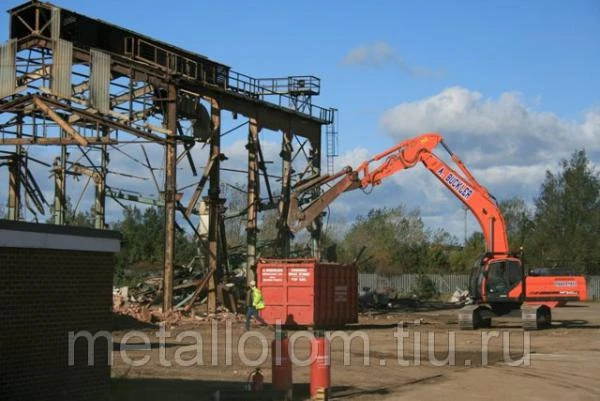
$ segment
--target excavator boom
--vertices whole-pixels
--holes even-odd
[[[384,179],[402,170],[412,168],[420,162],[472,212],[481,226],[486,244],[486,252],[499,256],[507,255],[509,251],[504,220],[495,200],[484,187],[479,184],[459,158],[445,144],[442,136],[436,133],[428,133],[406,140],[362,163],[354,170],[349,167],[330,177],[319,177],[312,181],[308,181],[298,184],[293,193],[288,224],[292,231],[296,232],[306,227],[317,217],[339,196],[344,192],[360,188],[364,190],[381,184]],[[302,198],[308,191],[337,180],[334,184],[320,196],[302,205]],[[454,169],[432,152],[440,144],[450,155],[459,172]],[[372,168],[375,163],[379,163],[376,167]]]

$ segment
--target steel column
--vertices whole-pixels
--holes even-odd
[[[323,225],[321,215],[314,220],[311,230],[310,230],[312,250],[312,256],[319,260],[321,259],[321,243],[322,229]],[[311,148],[310,161],[314,175],[321,175],[321,137],[317,139],[311,140]],[[318,186],[315,190],[314,196],[317,197],[321,195]]]
[[[61,156],[55,160],[54,170],[55,176],[54,206],[53,204],[54,212],[54,224],[58,225],[62,225],[66,224],[66,170],[67,148],[64,144],[61,147]],[[65,136],[65,132],[61,130],[61,138]]]
[[[279,215],[277,240],[279,256],[285,258],[289,257],[290,251],[291,233],[287,223],[289,211],[291,185],[292,165],[292,143],[293,135],[290,128],[283,132],[282,149],[280,155],[282,159],[282,179],[281,192],[279,200],[278,209]]]
[[[15,150],[15,158],[9,161],[9,188],[8,211],[8,219],[16,221],[20,220],[21,198],[20,199],[21,189],[21,179],[20,175],[21,167],[22,145],[16,145]],[[16,129],[18,139],[22,137],[23,119],[22,113],[17,114],[17,124]]]
[[[101,154],[100,169],[101,182],[96,185],[95,201],[95,205],[94,209],[95,213],[95,229],[106,229],[105,220],[105,212],[106,190],[107,167],[108,159],[108,152],[107,145],[102,145],[100,149]],[[103,129],[103,137],[107,137],[109,133],[108,127]]]
[[[20,173],[20,161],[21,157],[20,150],[20,146],[17,146],[17,152],[9,161],[8,167],[9,169],[9,183],[8,206],[8,219],[17,221],[20,217],[20,190],[21,186]]]
[[[208,264],[209,270],[216,272],[209,277],[208,288],[208,312],[212,313],[216,312],[216,283],[215,276],[219,271],[219,255],[218,234],[221,202],[220,197],[220,167],[221,155],[220,145],[221,111],[220,106],[216,99],[211,99],[211,130],[210,157],[215,161],[210,173],[208,196],[209,200],[209,218],[208,237],[209,247]]]
[[[163,311],[167,312],[172,310],[173,302],[173,284],[175,241],[175,224],[176,202],[176,169],[177,143],[172,137],[172,141],[166,141],[165,148],[166,155],[164,188],[165,218],[164,259],[163,290]],[[169,84],[166,116],[166,127],[170,132],[169,136],[175,136],[177,131],[177,87],[173,84]]]
[[[247,266],[246,270],[248,282],[255,279],[256,254],[257,236],[258,230],[257,225],[257,221],[260,198],[260,184],[258,154],[258,140],[259,128],[256,119],[251,118],[249,121],[248,140],[247,147],[248,152],[247,199],[248,208],[247,213],[246,235],[247,249]]]

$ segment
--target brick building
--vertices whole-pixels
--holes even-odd
[[[110,400],[110,358],[112,347],[110,336],[113,271],[115,263],[115,254],[120,249],[120,235],[115,232],[82,228],[37,224],[0,220],[0,388],[0,400]],[[98,336],[96,341],[89,342],[83,338],[69,342],[69,333],[77,333],[82,331]],[[88,360],[89,351],[93,351],[93,361]]]

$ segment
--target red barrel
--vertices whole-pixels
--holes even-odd
[[[292,365],[289,353],[289,343],[288,338],[276,338],[272,342],[271,346],[272,360],[272,379],[273,389],[277,391],[287,391],[291,389],[293,385],[292,372]]]
[[[261,372],[259,368],[258,368],[251,374],[250,387],[251,391],[262,391],[264,388],[264,377]]]
[[[331,380],[331,376],[330,345],[328,339],[319,335],[311,341],[311,354],[310,377],[310,389],[311,397],[315,398],[319,389],[323,389],[327,395],[329,391]]]

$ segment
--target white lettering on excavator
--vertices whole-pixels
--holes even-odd
[[[445,179],[448,185],[453,189],[461,196],[465,199],[469,199],[473,192],[473,191],[469,186],[462,182],[459,178],[455,177],[451,172]]]

